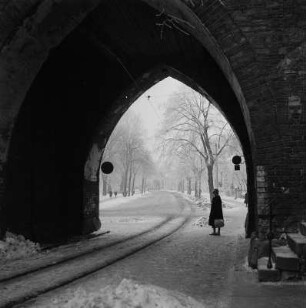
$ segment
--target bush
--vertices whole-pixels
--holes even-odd
[[[26,239],[21,235],[17,235],[10,232],[7,232],[5,236],[4,241],[0,241],[0,261],[13,260],[22,258],[31,255],[38,253],[40,251],[40,247],[39,244],[31,242],[31,241]]]

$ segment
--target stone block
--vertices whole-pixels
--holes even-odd
[[[256,168],[258,173],[258,171],[265,171],[265,167],[263,166],[258,165]]]
[[[296,281],[300,280],[299,272],[293,271],[281,271],[281,280],[284,281]]]
[[[306,235],[306,222],[303,222],[299,223],[299,229],[302,235],[303,234],[305,237]]]
[[[269,253],[269,241],[265,239],[261,239],[254,237],[252,237],[250,242],[250,246],[249,250],[248,255],[249,266],[253,268],[257,268],[258,262],[258,260],[264,257],[267,257]],[[278,247],[282,245],[283,245],[282,242],[276,239],[272,239],[272,247]]]
[[[273,247],[272,252],[273,250],[273,258],[275,262],[276,266],[276,268],[280,270],[293,271],[299,271],[299,259],[297,255],[287,246],[282,246],[278,247]]]
[[[268,182],[264,182],[266,181],[262,182],[257,182],[257,187],[262,188],[267,188],[268,186]]]
[[[275,264],[273,262],[272,264],[272,268],[270,269],[267,268],[268,259],[267,257],[263,257],[263,258],[258,259],[258,280],[261,282],[273,282],[280,281],[281,277],[281,274],[279,270],[275,268]]]
[[[266,181],[266,177],[264,176],[257,176],[256,178],[257,182],[265,182]]]
[[[287,234],[287,239],[289,247],[300,257],[303,256],[306,258],[306,237],[303,235],[299,233],[291,233]]]
[[[257,178],[260,177],[265,177],[266,175],[266,171],[262,170],[257,170]]]

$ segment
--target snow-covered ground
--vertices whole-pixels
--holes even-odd
[[[108,195],[100,198],[100,205],[99,203],[100,209],[104,209],[114,207],[140,198],[144,198],[150,195],[150,192],[148,192],[144,194],[137,193],[132,196],[123,197],[122,195],[115,197],[116,196],[109,197]]]
[[[47,305],[40,306],[34,305],[34,307],[63,307],[68,308],[77,307],[116,307],[120,308],[131,307],[160,307],[179,308],[184,307],[197,308],[204,307],[204,305],[191,297],[177,291],[159,286],[154,283],[142,283],[137,280],[124,277],[120,280],[90,291],[83,288],[75,289],[68,294],[66,292],[63,299],[61,296],[55,298]],[[111,198],[107,196],[100,203],[100,208],[103,209],[115,210],[123,208],[127,202],[132,202],[135,207],[134,201],[139,202],[141,198],[147,198],[155,194],[148,193],[144,195],[138,194],[128,197],[117,196]],[[193,196],[182,194],[183,197],[194,203],[197,213],[203,213],[202,218],[198,215],[194,217],[195,221],[194,225],[198,227],[206,227],[200,229],[207,229],[207,218],[209,213],[210,205],[208,196],[204,195],[200,200],[196,200]],[[39,247],[21,237],[11,235],[7,245],[18,247],[11,250],[10,254],[12,257],[20,255],[19,248],[25,257],[24,252],[33,253],[37,253]],[[239,208],[245,211],[242,201],[227,198],[223,198],[225,204],[224,211],[232,211]],[[122,216],[118,217],[102,218],[112,220],[108,227],[113,227],[117,230],[119,224],[126,231],[127,225],[121,222]],[[142,221],[146,228],[149,223],[157,223],[158,221],[148,221],[149,218],[137,217],[141,221],[133,222],[132,226],[137,225],[138,230],[140,230],[140,224]],[[119,219],[118,226],[114,223],[113,219]],[[225,220],[227,223],[227,218],[225,214]]]
[[[242,202],[233,201],[233,205],[224,208],[224,216],[226,224],[222,231],[222,236],[213,238],[209,235],[211,231],[209,225],[195,226],[193,222],[200,218],[204,219],[208,217],[210,205],[204,198],[198,204],[194,204],[190,223],[170,237],[135,254],[89,277],[85,277],[74,284],[48,295],[44,296],[29,307],[70,307],[166,307],[203,307],[228,307],[232,284],[230,279],[238,248],[238,238],[244,245],[245,240],[243,235],[245,214],[247,210]],[[242,258],[245,263],[245,251]],[[190,201],[190,196],[183,196]],[[202,208],[202,202],[207,205]],[[194,203],[193,196],[190,203]]]
[[[3,241],[0,240],[0,264],[2,263],[24,258],[39,253],[41,249],[40,245],[29,240],[27,240],[21,235],[16,235],[8,231]],[[109,195],[103,196],[100,200],[100,209],[104,209],[116,207],[140,198],[146,198],[151,194],[148,192],[144,194],[136,194],[132,196],[127,197],[119,196],[110,198]],[[103,233],[108,232],[104,227],[94,233],[95,235]]]
[[[107,195],[100,198],[100,209],[104,209],[118,206],[122,204],[127,203],[133,200],[140,198],[144,198],[150,195],[152,193],[148,192],[144,194],[135,193],[137,194],[128,197],[124,197],[121,195],[116,197]],[[194,197],[194,192],[190,196],[186,193],[180,193],[184,198],[196,204],[197,206],[202,207],[210,208],[209,193],[202,193],[202,198],[198,199]],[[227,196],[221,196],[223,203],[223,207],[228,208],[239,207],[243,205],[244,199],[240,198],[236,198]],[[177,192],[173,191],[169,190],[171,192]]]
[[[28,240],[27,240],[22,236],[13,234],[8,232],[4,240],[0,242],[0,263],[22,258],[38,253],[40,249],[39,245]],[[144,194],[136,193],[135,195],[127,197],[123,197],[122,195],[115,197],[116,196],[109,197],[109,195],[100,198],[100,209],[108,209],[118,207],[129,202],[136,200],[140,198],[146,198],[152,194],[148,192]],[[185,192],[182,196],[204,210],[210,208],[209,198],[208,194],[203,193],[201,199],[196,199],[193,195],[189,195]],[[222,197],[224,206],[224,208],[240,207],[243,203],[243,199],[235,199],[232,197]],[[194,224],[198,226],[203,227],[207,225],[207,215],[204,215],[197,220]],[[107,232],[108,224],[95,233],[96,234]],[[141,220],[140,217],[136,219]],[[147,222],[147,220],[143,222]]]
[[[191,223],[171,236],[105,269],[90,276],[82,278],[73,284],[56,289],[25,305],[22,307],[47,307],[51,308],[94,307],[134,308],[139,307],[163,307],[175,308],[188,307],[192,308],[215,307],[231,308],[244,307],[251,303],[251,307],[267,307],[279,298],[278,303],[285,304],[276,307],[291,306],[294,298],[294,306],[298,308],[305,307],[297,304],[304,296],[305,288],[294,289],[294,294],[283,286],[280,290],[278,285],[272,284],[268,286],[258,285],[256,272],[248,267],[246,258],[249,241],[244,238],[244,221],[247,210],[242,200],[220,196],[226,205],[224,209],[224,217],[227,222],[220,237],[213,237],[208,234],[212,231],[206,224],[200,228]],[[202,207],[202,202],[206,205],[207,200],[203,199],[200,203],[195,205],[192,214],[194,220],[209,216],[209,206]],[[123,204],[119,200],[115,201],[109,200],[114,205]],[[125,227],[125,232],[129,230]]]
[[[107,307],[118,308],[137,308],[141,307],[152,308],[199,308],[204,306],[190,297],[159,287],[151,285],[145,285],[137,283],[135,281],[128,279],[123,279],[118,286],[108,286],[97,292],[87,292],[81,288],[72,293],[70,299],[65,299],[65,303],[63,304],[61,297],[54,301],[50,307],[56,307],[58,303],[60,303],[60,307],[67,308],[96,307],[107,308]]]
[[[182,193],[180,193],[184,198],[195,203],[196,205],[204,207],[210,208],[210,198],[208,193],[203,192],[200,199],[194,197],[194,190],[190,195],[186,192]],[[223,208],[231,208],[236,207],[245,206],[243,198],[236,198],[228,196],[222,195],[220,195],[223,204]]]

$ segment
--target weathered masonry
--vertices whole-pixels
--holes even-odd
[[[306,127],[306,4],[304,0],[118,0],[1,0],[0,5],[0,227],[2,235],[7,229],[39,241],[62,238],[75,234],[89,233],[99,228],[98,207],[98,169],[105,144],[117,122],[130,104],[149,87],[168,76],[172,76],[208,96],[215,102],[234,128],[242,144],[247,165],[250,202],[247,236],[254,230],[262,237],[266,235],[268,206],[273,203],[273,226],[277,232],[284,228],[288,231],[295,230],[298,222],[306,218],[306,191],[305,187],[306,155],[305,131]]]

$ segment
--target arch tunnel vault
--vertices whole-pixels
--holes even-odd
[[[214,100],[233,127],[241,141],[247,165],[249,194],[250,198],[248,235],[256,229],[257,219],[254,161],[254,142],[247,106],[243,101],[243,97],[233,71],[221,64],[227,63],[226,58],[220,60],[220,54],[212,48],[206,48],[199,38],[208,34],[203,32],[197,37],[189,34],[182,28],[165,29],[161,35],[161,29],[158,25],[161,13],[147,3],[158,8],[161,1],[93,1],[89,2],[77,1],[73,4],[68,1],[62,1],[50,12],[51,20],[60,23],[65,19],[65,11],[71,11],[70,6],[77,7],[75,15],[81,15],[80,23],[70,34],[52,42],[49,47],[53,46],[44,62],[46,49],[34,50],[28,57],[29,63],[36,56],[41,57],[39,71],[33,82],[23,79],[23,90],[26,96],[16,95],[15,119],[9,144],[9,150],[3,164],[5,173],[5,187],[1,209],[1,231],[8,229],[25,235],[38,241],[61,239],[74,234],[89,233],[99,228],[100,222],[98,216],[98,166],[107,140],[116,124],[129,105],[149,87],[166,77],[171,76],[202,92],[206,93]],[[47,32],[49,23],[36,25],[42,31]],[[173,1],[174,4],[182,5],[182,1]],[[81,8],[86,14],[80,14]]]

